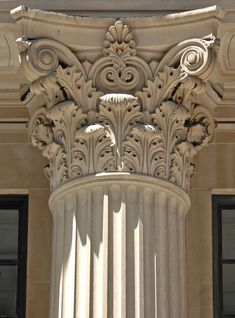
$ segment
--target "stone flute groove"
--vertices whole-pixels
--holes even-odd
[[[50,205],[54,219],[54,237],[61,233],[54,242],[53,249],[54,260],[53,271],[54,298],[51,304],[51,317],[69,317],[92,318],[106,317],[123,318],[132,317],[139,318],[143,317],[181,318],[186,311],[184,298],[185,292],[185,272],[180,271],[180,264],[185,262],[185,247],[182,243],[185,217],[189,200],[186,194],[182,197],[181,191],[175,191],[175,185],[167,185],[164,189],[164,183],[159,184],[155,179],[153,185],[147,183],[145,177],[138,176],[138,181],[128,177],[123,182],[121,173],[110,176],[97,177],[93,182],[80,184],[77,180],[72,184],[67,184],[66,191],[55,191],[50,201]]]

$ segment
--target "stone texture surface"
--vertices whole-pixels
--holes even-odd
[[[51,258],[51,239],[52,235],[51,231],[52,227],[52,217],[49,211],[47,202],[49,197],[48,190],[37,189],[33,190],[33,189],[29,191],[29,199],[30,197],[29,206],[29,218],[28,222],[29,226],[28,233],[28,272],[27,270],[28,283],[50,283]]]
[[[49,191],[46,189],[33,189],[29,191],[29,208],[28,231],[27,274],[27,285],[26,308],[26,313],[27,317],[48,317],[49,313],[50,286],[51,266],[51,249],[52,239],[51,241],[52,233],[52,225],[51,214],[48,208],[48,203]]]
[[[0,187],[4,189],[8,189],[13,188],[17,189],[44,188],[48,188],[48,182],[45,178],[43,172],[43,168],[45,164],[40,157],[40,152],[33,150],[29,144],[1,144],[1,153],[0,160],[1,170]]]
[[[192,189],[190,194],[192,205],[190,212],[187,217],[187,277],[188,299],[188,318],[201,317],[205,318],[208,317],[212,317],[213,309],[212,297],[213,293],[212,288],[213,288],[212,257],[212,212],[211,191],[208,189]]]
[[[49,309],[50,289],[50,284],[45,282],[46,283],[29,283],[27,286],[27,302],[26,313],[26,317],[33,317],[37,318],[48,317],[49,313]]]
[[[78,1],[70,0],[66,1],[62,0],[54,0],[49,3],[45,1],[36,2],[32,0],[24,0],[20,1],[1,1],[0,10],[5,11],[13,8],[19,5],[27,5],[31,7],[47,10],[69,10],[100,11],[138,11],[148,11],[148,14],[151,15],[151,11],[184,11],[188,10],[204,8],[216,4],[226,8],[227,9],[233,9],[234,7],[233,2],[228,0],[192,0],[188,1],[186,0],[182,0],[178,1],[170,0],[166,2],[162,0],[148,0],[143,3],[141,0],[127,1],[122,0],[118,2],[114,0],[108,1],[109,0],[98,1],[92,0],[88,1],[84,0]]]

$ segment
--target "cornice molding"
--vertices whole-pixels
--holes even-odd
[[[11,15],[17,22],[24,19],[28,20],[33,19],[40,21],[51,23],[57,23],[69,25],[77,25],[83,27],[88,27],[94,25],[94,19],[96,24],[103,27],[114,22],[117,19],[113,18],[85,17],[70,15],[62,13],[58,13],[36,9],[32,9],[26,6],[20,5],[22,6],[17,7],[11,11]],[[200,20],[214,18],[218,20],[223,20],[226,13],[226,11],[216,5],[204,8],[180,12],[167,14],[163,16],[152,16],[147,18],[147,25],[150,27],[173,23],[174,24],[179,24],[187,22],[192,22]],[[133,17],[131,18],[122,18],[125,23],[137,24],[139,26],[144,25],[146,28],[146,17]]]
[[[205,83],[209,81],[215,60],[216,50],[218,43],[213,35],[200,39],[190,39],[179,43],[168,51],[161,61],[147,62],[137,54],[135,39],[128,26],[122,20],[111,25],[105,37],[103,55],[93,63],[83,62],[67,47],[57,41],[49,39],[19,39],[17,43],[23,69],[31,84],[31,91],[46,96],[47,104],[35,112],[29,123],[29,134],[32,144],[40,148],[49,161],[46,173],[50,179],[52,191],[74,178],[104,172],[132,172],[162,178],[188,191],[193,168],[192,160],[194,155],[213,138],[214,122],[208,110],[197,103],[197,95],[205,89]]]

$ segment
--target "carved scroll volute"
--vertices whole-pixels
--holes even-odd
[[[183,41],[179,43],[168,51],[164,57],[160,62],[156,70],[155,75],[160,72],[164,70],[165,65],[168,65],[170,67],[180,66],[183,72],[185,72],[188,76],[192,77],[196,77],[203,80],[208,80],[213,68],[215,61],[215,56],[217,47],[219,43],[218,42],[215,36],[211,34],[201,39],[196,38]]]
[[[68,66],[74,66],[81,71],[84,76],[87,76],[80,62],[75,55],[70,49],[58,42],[54,40],[50,39],[45,39],[29,40],[24,37],[17,40],[17,45],[20,56],[21,64],[28,79],[32,82],[40,77],[48,75],[55,71],[60,64]]]

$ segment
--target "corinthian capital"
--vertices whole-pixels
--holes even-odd
[[[208,110],[197,102],[197,95],[203,91],[213,68],[216,39],[212,36],[201,39],[192,39],[184,41],[171,48],[158,63],[148,62],[139,56],[134,37],[127,26],[120,20],[110,27],[105,37],[103,55],[92,64],[86,61],[82,61],[68,48],[54,40],[46,39],[29,40],[25,39],[18,40],[18,46],[24,71],[31,83],[32,92],[45,95],[45,105],[32,116],[29,126],[29,135],[32,143],[40,148],[49,161],[46,171],[53,189],[72,179],[92,174],[119,171],[149,175],[168,180],[187,191],[189,187],[189,182],[193,169],[192,159],[201,147],[211,141],[213,135],[214,123]]]

